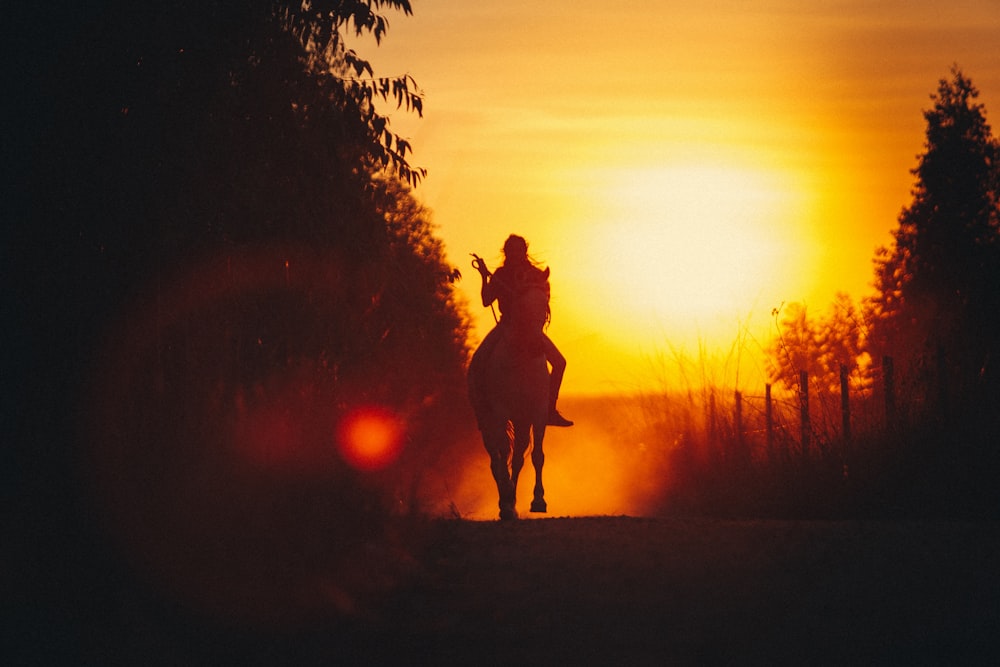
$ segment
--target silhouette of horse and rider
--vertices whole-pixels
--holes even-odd
[[[527,449],[531,445],[531,457],[536,479],[531,512],[547,511],[542,480],[544,432],[547,426],[572,426],[573,422],[562,416],[557,409],[558,396],[566,366],[566,360],[543,330],[550,319],[549,299],[550,295],[549,268],[541,269],[528,255],[528,245],[523,237],[511,234],[503,245],[504,263],[491,273],[483,259],[474,254],[473,266],[479,271],[482,281],[481,295],[483,307],[491,307],[495,300],[499,305],[501,317],[476,350],[470,363],[468,377],[470,398],[484,443],[491,460],[491,471],[498,487],[500,519],[516,519],[516,487]]]

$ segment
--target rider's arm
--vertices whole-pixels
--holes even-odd
[[[488,280],[484,278],[481,293],[482,303],[484,307],[490,306],[493,302],[499,298],[502,287],[497,281],[495,275]]]
[[[483,276],[481,292],[482,305],[485,307],[489,307],[496,298],[495,291],[491,282],[487,277]]]
[[[493,283],[494,274],[490,272],[484,260],[477,255],[473,254],[474,260],[472,264],[475,269],[479,272],[482,282],[481,287],[481,299],[484,307],[490,306],[497,297],[495,286]]]
[[[500,292],[504,289],[503,285],[505,272],[503,267],[499,267],[495,273],[490,276],[481,273],[482,280],[481,295],[482,302],[484,307],[490,306],[493,302],[499,298]]]
[[[483,307],[489,307],[496,298],[495,287],[493,283],[491,274],[484,270],[480,270],[480,275],[482,280],[481,291],[481,296]]]

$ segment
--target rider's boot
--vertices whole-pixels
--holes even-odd
[[[567,427],[572,426],[574,422],[563,417],[556,408],[564,370],[566,364],[554,365],[550,376],[549,399],[549,415],[547,425],[562,427]]]
[[[574,422],[563,417],[554,406],[550,410],[547,425],[561,427],[568,427],[574,425]]]

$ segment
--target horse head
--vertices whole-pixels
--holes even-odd
[[[544,341],[543,330],[549,319],[549,291],[544,283],[526,285],[511,302],[504,317],[509,320],[507,327],[507,335],[513,348],[523,353],[537,354],[544,352]]]

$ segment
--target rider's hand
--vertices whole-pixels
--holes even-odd
[[[473,267],[477,269],[482,277],[484,279],[488,278],[491,274],[485,262],[482,258],[477,255],[473,255],[474,259],[472,263]]]

